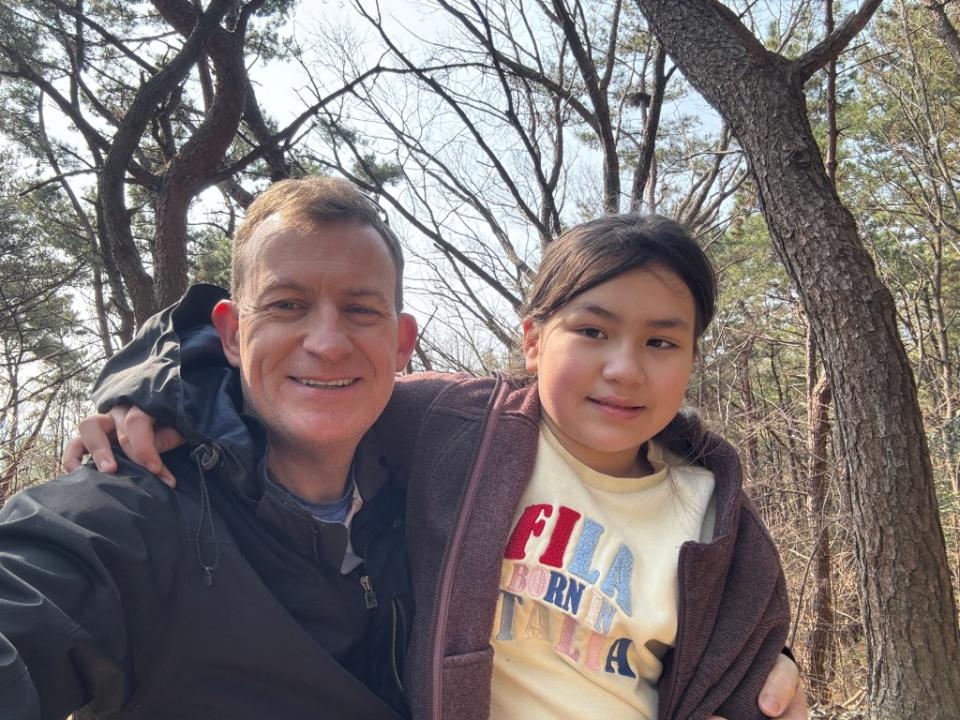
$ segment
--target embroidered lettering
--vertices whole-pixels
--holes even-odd
[[[500,591],[501,603],[501,611],[500,628],[496,640],[508,641],[513,640],[513,627],[516,604],[523,604],[523,598],[508,592]]]
[[[598,542],[605,529],[602,525],[589,518],[585,518],[584,526],[575,548],[571,562],[568,569],[571,573],[591,584],[595,584],[600,574],[598,569],[591,569],[591,565]]]
[[[564,590],[567,584],[567,580],[565,576],[555,571],[551,571],[549,583],[547,590],[544,596],[545,601],[553,604],[557,607],[562,609],[564,604]]]
[[[514,564],[510,582],[506,589],[513,593],[521,593],[524,589],[529,572],[529,568],[527,566],[520,564]]]
[[[585,665],[589,670],[597,671],[601,671],[600,660],[600,649],[605,637],[593,631],[588,639],[587,652],[585,661]]]
[[[562,567],[564,554],[568,545],[571,534],[577,521],[581,517],[580,513],[566,506],[560,506],[556,523],[552,532],[548,546],[538,560],[545,565],[558,568]]]
[[[529,574],[528,589],[530,595],[540,598],[544,597],[547,589],[550,575],[549,576],[548,571],[540,567],[534,567]]]
[[[536,639],[550,642],[551,635],[549,613],[547,607],[539,603],[535,602],[523,634],[524,639]]]
[[[533,504],[524,509],[508,542],[505,554],[505,559],[521,560],[525,558],[527,542],[531,536],[540,536],[545,528],[545,519],[552,515],[552,506],[548,504]]]
[[[615,557],[600,588],[603,593],[612,598],[616,597],[616,602],[627,615],[632,617],[631,581],[633,566],[633,556],[626,544],[621,544]]]
[[[613,644],[608,652],[605,670],[608,673],[616,672],[623,676],[632,678],[636,677],[627,660],[627,653],[633,640],[626,638],[618,638]],[[614,663],[616,663],[616,670],[614,670]]]
[[[558,643],[555,647],[556,651],[568,657],[576,663],[580,656],[580,651],[572,647],[574,637],[577,626],[576,622],[572,617],[565,616],[563,622]]]

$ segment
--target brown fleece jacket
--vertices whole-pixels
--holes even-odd
[[[374,428],[398,477],[408,477],[407,538],[416,603],[413,635],[405,667],[406,691],[415,719],[488,720],[493,651],[489,643],[498,595],[501,564],[513,517],[534,466],[541,410],[535,384],[430,373],[401,378],[386,412]],[[657,439],[672,452],[712,471],[716,477],[717,515],[713,542],[683,544],[679,559],[680,608],[676,648],[667,655],[660,685],[659,720],[701,720],[716,712],[732,720],[760,719],[757,696],[784,642],[790,617],[783,575],[775,547],[741,487],[739,462],[731,445],[702,429],[697,421],[679,416]]]

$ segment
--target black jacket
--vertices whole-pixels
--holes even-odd
[[[130,348],[107,366],[99,392],[157,408],[157,397],[169,400],[167,421],[186,431],[194,450],[182,449],[164,458],[179,483],[174,492],[142,468],[122,460],[118,477],[105,475],[88,467],[13,496],[0,512],[0,719],[59,718],[82,706],[80,717],[210,719],[296,718],[392,719],[406,713],[399,678],[412,610],[404,550],[402,489],[389,479],[375,446],[365,440],[358,451],[354,477],[365,503],[351,523],[352,548],[367,562],[345,576],[338,571],[347,539],[344,527],[318,523],[265,480],[263,431],[255,421],[238,413],[240,393],[236,372],[223,366],[218,339],[209,332],[198,334],[180,359],[179,332],[207,322],[209,307],[223,291],[200,285],[182,302],[153,319]],[[172,385],[164,389],[139,363],[162,347],[191,369],[189,376],[161,373]]]

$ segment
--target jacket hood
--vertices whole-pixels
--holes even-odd
[[[181,300],[152,317],[143,325],[133,341],[107,361],[94,387],[92,397],[100,413],[118,404],[136,405],[155,418],[159,424],[176,427],[191,445],[212,444],[219,448],[225,476],[234,479],[245,496],[255,498],[263,492],[257,482],[257,458],[262,457],[265,446],[265,434],[259,422],[242,412],[243,402],[239,373],[226,362],[219,337],[210,320],[214,305],[230,296],[225,289],[209,284],[198,284],[190,287]]]

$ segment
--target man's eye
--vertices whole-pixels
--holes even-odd
[[[350,314],[362,317],[376,316],[380,314],[379,311],[374,308],[367,306],[350,306],[345,310]]]
[[[281,300],[270,303],[270,308],[281,311],[291,311],[299,309],[301,305],[295,301],[287,300]]]

